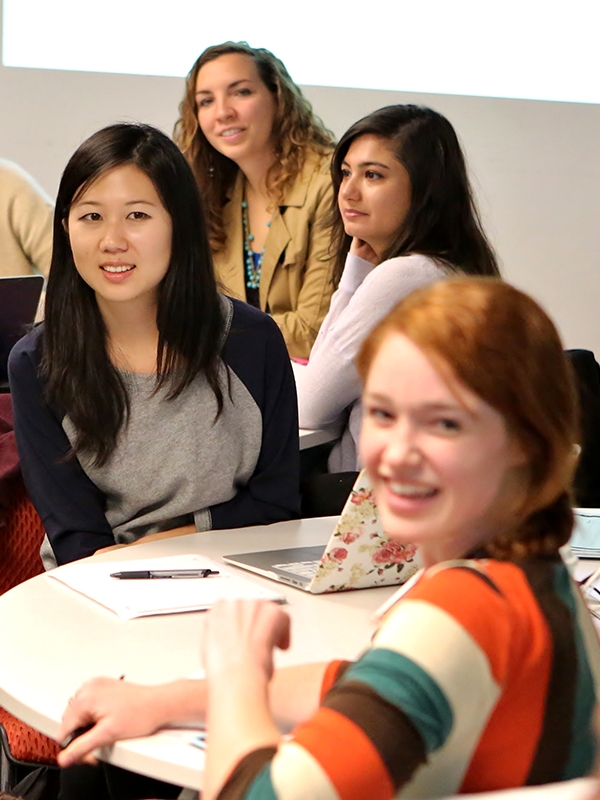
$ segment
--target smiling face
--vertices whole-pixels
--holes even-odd
[[[425,565],[463,556],[472,549],[491,540],[506,519],[518,492],[524,460],[519,448],[509,436],[502,416],[455,378],[441,373],[421,349],[401,333],[391,333],[384,340],[374,359],[368,374],[363,399],[364,416],[360,447],[362,459],[372,481],[384,529],[393,540],[420,545]]]
[[[398,160],[387,139],[368,133],[353,141],[342,163],[342,177],[338,197],[338,204],[346,233],[369,244],[379,257],[391,243],[407,214],[411,204],[411,187],[408,172]]]
[[[112,169],[95,180],[71,206],[66,224],[75,266],[82,279],[94,290],[100,310],[107,309],[111,304],[134,303],[155,307],[157,288],[168,271],[171,255],[172,229],[171,218],[162,204],[154,185],[147,175],[132,164]]]
[[[198,122],[207,141],[218,151],[235,162],[243,169],[244,165],[255,159],[273,161],[272,136],[273,123],[276,111],[276,98],[263,82],[251,57],[240,53],[229,53],[208,62],[200,69],[196,81],[196,98]]]

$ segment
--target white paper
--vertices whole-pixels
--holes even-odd
[[[284,598],[279,592],[264,587],[252,579],[241,576],[234,570],[200,555],[191,554],[149,559],[97,563],[75,562],[57,568],[46,574],[48,578],[56,580],[114,612],[124,620],[138,617],[209,609],[217,600],[224,598],[242,598],[261,599],[282,602]],[[135,570],[172,570],[205,568],[217,570],[220,574],[203,578],[181,579],[118,579],[110,577],[111,573]]]

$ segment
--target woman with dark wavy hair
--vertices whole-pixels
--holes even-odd
[[[333,250],[337,255],[335,274],[339,285],[299,384],[300,425],[312,429],[336,423],[344,427],[341,441],[335,445],[328,462],[329,472],[353,472],[361,467],[356,448],[361,421],[360,381],[354,360],[368,333],[401,299],[415,289],[457,273],[498,276],[497,261],[484,233],[473,199],[463,154],[451,122],[430,108],[412,105],[396,105],[379,109],[351,126],[338,143],[331,163],[336,201],[333,228]],[[356,474],[345,476],[340,498],[348,494]],[[321,513],[335,513],[341,509],[332,509]]]
[[[306,359],[328,308],[333,286],[332,280],[333,258],[329,253],[330,231],[327,221],[332,195],[329,165],[333,139],[291,78],[282,62],[266,49],[253,48],[243,42],[228,42],[205,49],[190,70],[174,138],[192,167],[205,202],[217,277],[227,292],[271,314],[282,331],[291,356]]]
[[[298,510],[297,467],[298,454],[296,400],[289,360],[279,331],[268,315],[217,294],[199,192],[185,158],[167,135],[147,125],[119,124],[105,128],[87,139],[71,158],[61,179],[55,212],[53,256],[47,294],[45,321],[13,348],[9,363],[17,442],[26,485],[48,535],[41,552],[47,567],[81,558],[109,545],[130,543],[152,533],[238,527],[295,517]]]

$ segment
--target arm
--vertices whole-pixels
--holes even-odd
[[[67,458],[70,448],[70,443],[62,427],[60,411],[49,406],[43,395],[43,384],[38,374],[39,360],[36,350],[40,338],[37,329],[15,346],[9,360],[9,372],[14,414],[14,425],[22,471],[29,494],[47,533],[58,563],[62,564],[91,555],[100,548],[114,544],[114,538],[104,512],[105,502],[104,495],[87,476],[75,458]]]
[[[231,500],[210,507],[213,530],[264,524],[298,517],[300,504],[299,489],[299,452],[297,402],[294,378],[285,345],[276,326],[268,316],[246,306],[240,313],[259,317],[246,325],[243,318],[229,335],[222,357],[244,384],[261,410],[262,422],[262,439],[260,452],[254,472],[247,484],[243,486]]]
[[[307,250],[304,263],[294,265],[295,269],[303,270],[302,282],[295,309],[281,313],[273,311],[273,318],[279,326],[284,337],[290,356],[297,358],[308,358],[321,324],[327,313],[334,287],[332,279],[335,257],[330,251],[331,229],[327,222],[331,207],[333,190],[328,171],[326,175],[319,175],[319,189],[315,203],[307,221]]]
[[[77,738],[57,756],[60,767],[66,767],[81,760],[91,763],[95,762],[92,752],[97,748],[113,744],[119,740],[149,735],[162,727],[203,722],[205,717],[206,697],[205,682],[200,680],[181,680],[157,686],[142,686],[110,678],[98,678],[84,684],[73,697],[65,710],[61,724],[55,738],[61,743],[76,729],[92,725],[91,729]]]
[[[117,741],[149,735],[163,727],[206,723],[207,685],[205,680],[185,679],[155,686],[143,686],[112,678],[97,678],[85,683],[75,694],[66,708],[55,738],[61,743],[77,728],[92,725],[91,729],[75,739],[57,756],[60,766],[65,767],[82,760],[92,763],[96,760],[92,754],[95,749],[113,744]],[[316,710],[326,664],[307,664],[277,671],[271,682],[269,693],[271,707],[278,725],[283,719],[287,728],[310,716]]]
[[[444,277],[445,273],[428,258],[417,255],[389,259],[376,267],[371,263],[350,252],[338,289],[332,298],[331,309],[323,324],[298,388],[300,425],[304,428],[313,429],[336,422],[343,411],[360,397],[361,385],[354,361],[364,341],[373,328],[410,292]]]
[[[18,183],[18,188],[11,203],[9,223],[15,237],[25,255],[34,268],[41,272],[47,279],[49,271],[52,249],[52,235],[53,207],[50,200],[32,178],[21,170],[14,169],[13,176]]]

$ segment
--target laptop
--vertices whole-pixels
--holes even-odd
[[[415,546],[397,544],[387,537],[381,526],[371,486],[364,470],[359,475],[344,506],[340,517],[325,548],[321,545],[235,554],[222,557],[228,563],[314,594],[376,587],[405,583],[421,566]]]
[[[34,321],[45,279],[40,275],[29,275],[31,276],[0,277],[0,389],[8,389],[7,361],[10,351],[16,342],[27,333]]]

